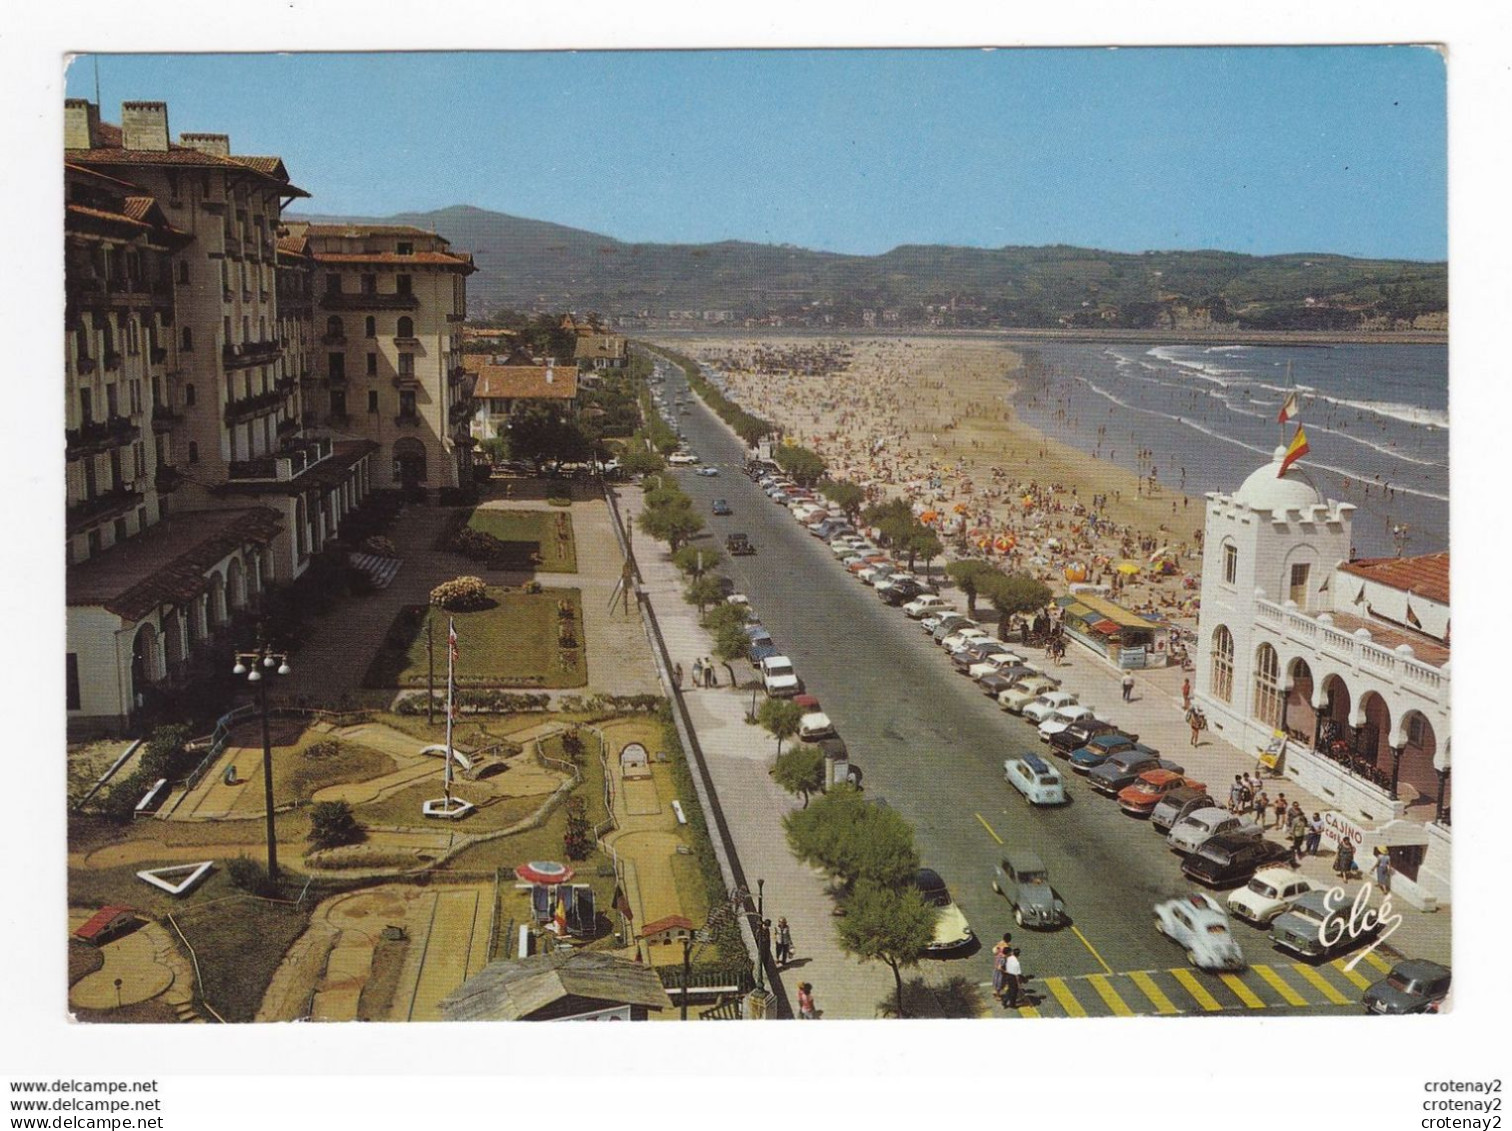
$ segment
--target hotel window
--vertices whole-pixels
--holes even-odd
[[[185,326],[182,331],[181,342],[181,348],[186,351],[192,351],[193,347],[192,334],[191,328]]]
[[[411,379],[415,376],[414,363],[414,355],[409,353],[400,353],[398,358],[399,362],[398,370],[401,377]]]
[[[1215,698],[1223,702],[1232,702],[1232,696],[1234,669],[1234,642],[1230,631],[1224,626],[1219,626],[1213,633],[1211,659],[1212,663],[1211,692]]]
[[[81,425],[87,425],[93,421],[92,390],[86,387],[79,388],[80,419]]]
[[[180,261],[179,266],[178,279],[179,283],[187,285],[190,281],[189,266],[188,261]]]
[[[377,353],[370,352],[366,354],[366,375],[371,377],[377,375],[377,367],[378,357]]]
[[[367,408],[370,413],[375,413],[379,411],[379,395],[377,390],[369,390],[367,396]]]
[[[397,255],[413,255],[413,243],[409,242],[399,242],[397,245]]]
[[[333,273],[326,274],[326,291],[327,295],[339,295],[341,292],[341,278],[339,274]]]
[[[185,394],[184,399],[186,406],[193,406],[196,402],[196,387],[192,382],[185,385]]]
[[[67,653],[66,658],[66,684],[67,710],[81,710],[81,684],[79,674],[77,653]]]
[[[334,389],[330,391],[330,398],[331,414],[334,416],[345,416],[347,411],[346,400],[346,392],[342,389]]]
[[[376,338],[376,320],[374,316],[367,316],[365,319],[365,326],[364,333],[367,338]]]
[[[197,442],[191,440],[188,444],[188,462],[192,464],[199,462],[199,454]]]
[[[410,295],[412,292],[412,277],[407,274],[400,274],[396,278],[397,293],[401,295]]]
[[[1267,726],[1276,727],[1280,725],[1283,694],[1279,686],[1279,660],[1275,650],[1270,644],[1262,644],[1257,652],[1254,691],[1254,717]]]
[[[336,339],[344,338],[344,326],[340,317],[334,315],[327,318],[326,334],[329,338]]]
[[[413,319],[407,316],[398,318],[397,331],[397,336],[401,338],[410,338],[414,337],[414,326]]]
[[[361,276],[361,290],[364,295],[373,295],[377,293],[376,276],[371,274],[365,274]]]
[[[1308,603],[1308,586],[1310,570],[1310,563],[1294,563],[1290,569],[1289,599],[1297,604],[1299,608],[1306,608]]]
[[[1231,585],[1237,583],[1237,560],[1238,556],[1237,547],[1231,543],[1225,543],[1222,548],[1223,553],[1222,564],[1222,577],[1224,582]]]
[[[400,396],[400,416],[413,417],[417,414],[416,403],[416,397],[414,391],[401,391]]]

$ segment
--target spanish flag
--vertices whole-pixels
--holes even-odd
[[[1309,453],[1309,448],[1303,428],[1299,425],[1295,435],[1287,448],[1278,472],[1278,477],[1283,477],[1292,463]]]
[[[1282,406],[1278,415],[1278,422],[1283,424],[1295,418],[1298,413],[1298,402],[1295,392],[1289,394]]]

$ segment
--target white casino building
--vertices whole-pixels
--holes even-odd
[[[1449,555],[1350,560],[1353,505],[1325,499],[1298,463],[1280,474],[1284,449],[1278,448],[1271,463],[1256,470],[1233,494],[1208,493],[1194,695],[1213,729],[1242,750],[1259,751],[1282,729],[1288,736],[1283,775],[1334,807],[1329,826],[1350,829],[1365,857],[1375,845],[1389,848],[1396,873],[1392,891],[1416,907],[1448,902],[1450,895],[1450,658]]]

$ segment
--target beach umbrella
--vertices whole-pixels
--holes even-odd
[[[1142,568],[1139,563],[1129,560],[1125,560],[1119,562],[1114,568],[1120,573],[1126,575],[1134,575],[1140,573]]]
[[[953,508],[954,512],[959,515],[967,515],[970,509],[963,503],[956,503]]]
[[[516,867],[515,874],[523,881],[536,884],[551,885],[564,883],[572,879],[575,873],[573,868],[554,861],[531,861]]]
[[[928,523],[934,523],[939,517],[939,513],[935,510],[931,509],[923,512],[919,517],[921,522]]]
[[[1084,563],[1072,562],[1065,567],[1064,576],[1068,582],[1076,583],[1085,582],[1088,576],[1088,570]]]

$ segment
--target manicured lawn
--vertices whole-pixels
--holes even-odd
[[[480,507],[474,510],[467,523],[472,528],[507,543],[535,543],[539,546],[540,562],[535,568],[541,572],[577,572],[571,517],[566,511],[543,512],[539,511],[507,510]]]
[[[201,905],[174,916],[196,954],[203,979],[201,994],[228,1022],[244,1022],[253,1020],[264,993],[287,949],[308,927],[313,900],[298,908],[246,896],[209,905]]]
[[[478,806],[478,810],[451,826],[461,833],[475,833],[507,828],[533,813],[548,798],[546,793],[522,797],[494,797],[486,784],[454,779],[453,794]],[[437,759],[436,776],[415,783],[374,802],[357,806],[354,811],[358,821],[364,825],[385,826],[420,826],[428,823],[421,813],[423,801],[443,796],[440,759]],[[428,822],[440,828],[441,822]]]
[[[317,733],[306,733],[294,747],[276,749],[273,756],[275,804],[282,805],[294,801],[308,801],[316,791],[333,784],[370,780],[393,771],[397,765],[391,757],[372,749]],[[242,791],[235,805],[235,810],[262,812],[264,804],[261,758],[249,764],[237,766],[239,774],[250,783],[250,787]]]
[[[436,688],[445,691],[446,661],[447,619],[454,619],[459,640],[458,687],[574,688],[586,685],[586,660],[583,642],[581,595],[578,589],[551,589],[534,594],[489,587],[492,607],[478,611],[452,613],[422,605],[404,608],[395,619],[368,670],[363,684],[369,687],[425,687],[427,682],[427,622],[433,622]],[[570,603],[573,647],[564,647],[560,641],[559,601]]]

